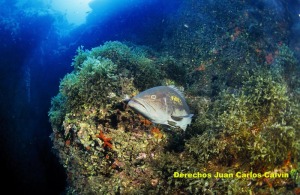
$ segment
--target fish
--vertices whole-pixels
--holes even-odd
[[[148,89],[140,93],[132,98],[128,103],[128,105],[131,109],[140,114],[152,122],[156,124],[162,124],[167,125],[173,127],[180,127],[184,132],[189,124],[190,126],[193,115],[190,113],[190,109],[187,104],[183,94],[175,86],[172,85],[168,86],[159,86]]]

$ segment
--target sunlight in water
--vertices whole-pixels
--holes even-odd
[[[88,4],[92,1],[90,0],[53,0],[52,3],[52,5],[53,9],[54,9],[61,12],[65,14],[68,21],[68,22],[73,24],[78,25],[85,23],[86,17],[89,13],[91,10],[91,9]]]

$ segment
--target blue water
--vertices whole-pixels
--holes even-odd
[[[89,4],[91,10],[85,19],[85,23],[79,24],[72,24],[67,21],[65,12],[54,10],[51,6],[50,1],[44,1],[1,1],[0,16],[0,92],[0,120],[1,138],[0,142],[1,168],[6,174],[2,174],[3,182],[17,187],[7,189],[11,192],[18,192],[40,194],[58,194],[64,190],[66,177],[63,168],[51,151],[52,144],[48,136],[52,133],[47,114],[50,106],[50,99],[57,93],[60,79],[73,69],[70,65],[73,57],[78,46],[83,45],[87,48],[98,46],[104,42],[110,40],[130,41],[140,44],[150,45],[158,48],[163,35],[163,18],[178,6],[176,2],[168,3],[157,1],[135,1],[125,3],[121,1],[94,1]]]
[[[52,144],[49,137],[52,131],[47,114],[50,106],[51,97],[57,94],[60,79],[74,68],[70,66],[77,47],[81,45],[88,49],[101,45],[106,41],[114,40],[130,42],[140,45],[146,45],[160,52],[162,40],[179,32],[173,32],[167,24],[167,18],[177,17],[176,13],[180,7],[180,0],[176,0],[112,1],[94,0],[89,3],[90,11],[87,11],[85,21],[79,24],[72,24],[67,20],[65,11],[55,10],[51,5],[51,1],[47,0],[42,1],[32,0],[25,1],[9,0],[2,0],[0,4],[0,117],[0,158],[1,168],[5,173],[0,176],[5,180],[4,185],[12,184],[15,188],[8,188],[12,193],[22,192],[28,194],[58,194],[64,191],[66,177],[63,167],[51,151]],[[277,17],[289,17],[289,23],[282,28],[289,31],[288,38],[290,46],[295,49],[295,56],[300,57],[300,41],[299,37],[300,29],[300,2],[296,0],[292,1],[266,0],[253,3],[251,7],[243,8],[252,11],[254,7],[272,6],[278,13]],[[204,18],[202,13],[193,13],[192,9],[187,15],[187,22],[190,16]],[[191,24],[186,23],[183,28],[189,31]],[[215,23],[207,18],[207,25],[214,25]]]

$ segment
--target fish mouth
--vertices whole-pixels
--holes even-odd
[[[135,103],[140,105],[141,106],[146,110],[147,110],[147,109],[142,102],[136,99],[131,99],[131,101]],[[129,106],[130,106],[130,105],[129,104]]]
[[[151,113],[156,112],[156,109],[150,104],[146,101],[143,101],[143,99],[134,99],[136,98],[129,100],[141,106],[146,112]],[[130,107],[130,103],[129,101],[129,105]],[[131,108],[135,109],[134,107]]]

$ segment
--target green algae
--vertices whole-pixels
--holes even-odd
[[[79,46],[73,61],[74,71],[68,74],[62,79],[58,95],[53,98],[49,115],[53,130],[52,138],[57,156],[66,169],[68,180],[67,194],[187,194],[273,194],[292,193],[294,188],[299,187],[300,135],[300,85],[298,77],[299,73],[299,64],[292,51],[286,44],[271,44],[266,40],[258,39],[257,34],[259,30],[252,17],[239,17],[248,10],[227,13],[225,7],[243,7],[245,2],[232,2],[227,4],[222,1],[211,2],[201,7],[197,1],[190,1],[183,4],[183,12],[179,14],[182,18],[176,21],[177,36],[164,40],[164,52],[159,53],[148,48],[115,41],[105,43],[101,46],[86,50]],[[161,130],[162,138],[159,142],[151,131],[154,125],[145,125],[142,118],[126,107],[126,98],[131,97],[140,91],[160,84],[175,84],[185,89],[187,100],[194,114],[192,123],[185,133],[173,129],[169,130],[163,126],[156,126]],[[272,173],[289,173],[290,178],[216,178],[212,176],[217,172],[234,174],[238,172],[250,173],[263,173],[268,171]],[[208,17],[216,19],[223,17],[222,21],[215,21],[220,26],[210,27],[192,17],[185,18],[191,8],[195,10],[216,10],[208,13]],[[174,172],[189,173],[203,173],[212,174],[211,178],[174,178]],[[106,136],[112,139],[113,148],[103,147],[103,141],[97,137],[101,130]],[[285,32],[273,38],[275,42],[285,39]],[[267,18],[272,18],[276,12],[260,13]],[[271,28],[279,34],[281,29],[274,24]],[[268,53],[272,53],[272,59],[266,60]],[[187,28],[183,26],[191,20]],[[270,20],[262,22],[270,25]]]

